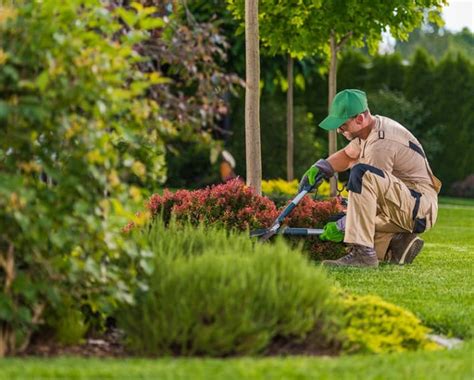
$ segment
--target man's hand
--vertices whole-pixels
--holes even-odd
[[[305,186],[311,185],[312,187],[315,183],[315,179],[320,171],[326,178],[330,178],[334,175],[334,171],[332,167],[327,160],[320,159],[306,171],[301,180],[298,187],[298,192],[301,192]]]
[[[319,168],[314,165],[313,165],[306,171],[301,180],[298,187],[298,192],[302,192],[303,188],[309,185],[314,186],[316,177],[319,172]]]
[[[323,241],[342,242],[344,238],[344,231],[340,230],[337,225],[336,222],[328,222],[324,227],[324,231],[319,237],[319,239]]]

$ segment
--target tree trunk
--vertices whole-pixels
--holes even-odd
[[[291,182],[294,178],[294,129],[293,106],[293,65],[294,61],[290,54],[288,54],[287,77],[288,86],[287,95],[287,180]]]
[[[328,112],[333,99],[335,97],[337,89],[337,47],[335,33],[332,31],[330,39],[330,59],[328,96]],[[336,130],[331,130],[333,131],[329,131],[329,156],[337,151],[337,137]],[[332,177],[330,181],[330,196],[337,196],[337,182],[336,177]]]
[[[262,176],[261,155],[260,127],[259,120],[259,89],[260,73],[259,50],[258,6],[258,0],[245,0],[245,29],[246,51],[246,86],[245,109],[246,160],[246,175],[247,185],[253,188],[259,194],[261,194],[261,180]]]
[[[0,269],[4,274],[3,282],[4,280],[3,289],[4,297],[8,298],[12,297],[12,286],[16,276],[15,270],[14,251],[14,246],[10,242],[6,253],[0,252]],[[13,354],[15,351],[16,336],[11,322],[7,321],[0,322],[0,358],[1,358],[8,354]]]

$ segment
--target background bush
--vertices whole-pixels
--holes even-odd
[[[126,331],[130,348],[139,353],[157,355],[167,354],[224,356],[261,353],[274,339],[301,340],[310,332],[321,348],[336,338],[340,318],[339,302],[328,280],[322,271],[309,265],[301,253],[290,249],[280,239],[273,245],[254,244],[247,236],[212,228],[185,226],[180,228],[173,224],[167,227],[157,220],[153,225],[149,234],[144,231],[137,233],[149,241],[150,248],[155,256],[155,269],[150,278],[150,290],[138,292],[136,305],[124,308],[117,314],[119,325]]]
[[[115,231],[130,217],[121,204],[141,200],[141,188],[148,188],[164,180],[165,173],[163,136],[172,131],[172,125],[160,120],[157,103],[146,98],[146,90],[163,79],[157,73],[141,73],[135,65],[144,59],[135,51],[134,46],[148,36],[148,30],[162,24],[162,19],[151,19],[150,10],[137,5],[131,10],[118,9],[111,11],[105,8],[100,0],[59,2],[52,0],[26,2],[17,9],[1,6],[0,29],[0,232],[0,356],[25,348],[34,327],[41,322],[44,308],[58,306],[66,298],[72,298],[72,305],[88,304],[92,310],[110,310],[119,301],[130,300],[135,278],[133,274],[135,262],[141,259],[139,253]],[[124,23],[130,23],[128,34],[120,36],[117,32]]]

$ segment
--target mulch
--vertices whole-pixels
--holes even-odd
[[[27,349],[18,356],[22,357],[36,357],[45,358],[66,356],[70,356],[90,358],[114,358],[137,357],[133,353],[128,352],[123,342],[124,335],[119,329],[113,329],[99,337],[87,338],[82,344],[68,345],[62,345],[52,340],[47,339],[43,336],[41,340],[33,341]],[[262,355],[267,357],[300,355],[298,356],[338,356],[340,353],[340,348],[338,344],[323,343],[318,339],[310,334],[305,340],[298,342],[277,337],[270,344]]]

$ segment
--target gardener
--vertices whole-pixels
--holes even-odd
[[[442,184],[433,174],[421,145],[411,132],[395,121],[385,117],[371,114],[367,102],[366,94],[359,90],[349,89],[340,92],[336,95],[331,105],[329,115],[320,123],[320,127],[328,131],[335,129],[350,141],[348,145],[325,159],[320,159],[305,173],[300,183],[300,189],[307,184],[314,184],[316,175],[320,172],[330,179],[335,173],[351,169],[347,187],[349,198],[346,217],[336,222],[328,223],[325,227],[320,239],[339,242],[343,240],[348,245],[348,254],[340,259],[323,261],[324,265],[343,266],[376,267],[379,261],[387,261],[400,264],[411,263],[422,248],[424,242],[417,235],[429,229],[435,224],[437,213],[437,195]]]

